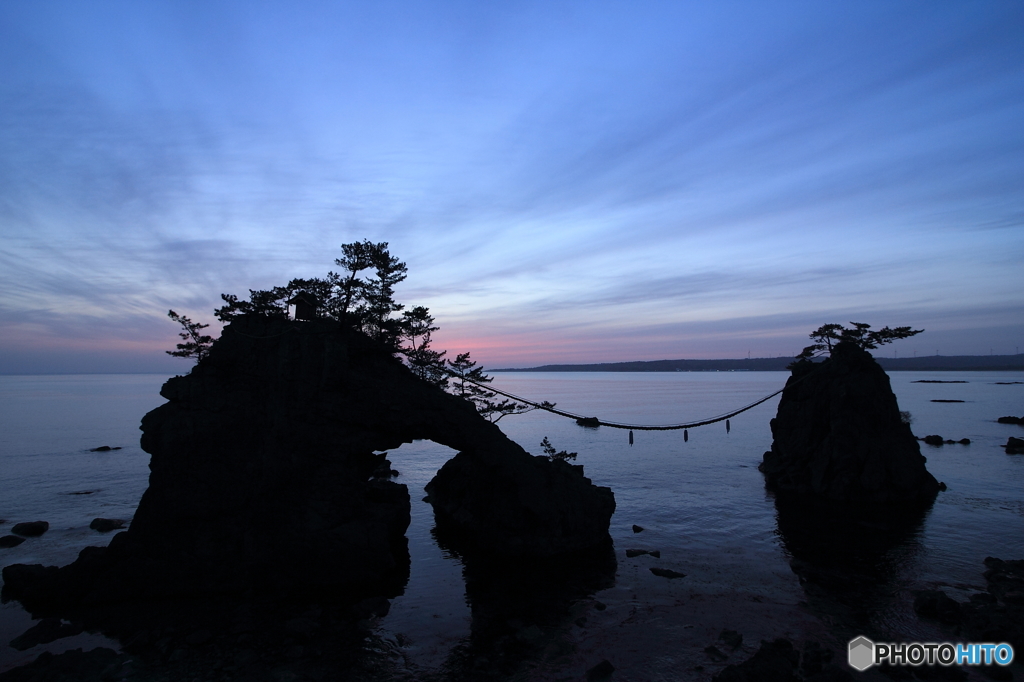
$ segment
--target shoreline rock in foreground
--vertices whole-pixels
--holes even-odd
[[[76,562],[64,568],[16,565],[4,569],[5,597],[19,599],[31,611],[180,596],[280,593],[349,600],[401,594],[408,577],[409,555],[404,534],[411,518],[407,487],[373,474],[387,460],[379,453],[418,439],[430,439],[460,451],[431,484],[431,498],[438,516],[490,551],[511,556],[551,556],[605,544],[615,499],[609,489],[594,486],[577,467],[529,455],[466,402],[417,378],[383,346],[333,320],[292,321],[250,315],[231,322],[205,359],[188,374],[167,380],[160,393],[169,401],[143,417],[142,448],[152,454],[150,482],[129,529],[114,536],[107,548],[85,548]]]
[[[939,491],[939,482],[927,471],[918,441],[902,418],[887,375],[868,352],[849,342],[840,342],[833,350],[831,357],[820,363],[802,362],[796,364],[779,403],[777,416],[770,422],[774,440],[759,469],[764,473],[767,487],[778,494],[845,502],[871,502],[929,504]]]

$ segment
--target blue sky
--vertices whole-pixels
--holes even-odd
[[[430,308],[441,327],[436,344],[492,367],[647,359],[794,355],[811,329],[829,321],[924,327],[927,333],[885,349],[885,354],[1008,354],[1024,344],[1024,6],[1017,2],[550,3],[14,2],[0,4],[0,372],[182,371],[188,363],[162,354],[178,340],[167,309],[209,322],[220,295],[327,273],[345,241],[386,241],[410,269],[398,300]]]

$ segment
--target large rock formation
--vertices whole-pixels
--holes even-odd
[[[851,343],[843,342],[835,347],[830,358],[821,363],[801,362],[796,365],[781,398],[776,418],[771,421],[773,444],[760,466],[769,488],[780,494],[847,502],[879,502],[926,503],[933,500],[939,488],[937,481],[927,470],[917,441],[903,420],[888,377],[868,352]]]
[[[275,590],[341,594],[350,597],[399,594],[407,580],[409,559],[404,535],[411,507],[407,487],[372,475],[384,461],[380,452],[417,439],[429,439],[461,451],[430,490],[437,513],[488,551],[519,556],[547,556],[606,544],[614,500],[610,489],[593,486],[579,468],[529,455],[466,402],[418,379],[380,344],[332,320],[290,321],[247,316],[228,325],[208,356],[187,375],[169,379],[160,392],[169,401],[144,417],[142,447],[152,455],[150,483],[129,530],[114,536],[108,548],[86,548],[75,563],[65,567],[11,566],[4,570],[5,592],[30,606],[105,602],[177,595]]]

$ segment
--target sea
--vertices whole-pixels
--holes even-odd
[[[779,396],[724,422],[682,431],[634,431],[632,441],[625,430],[581,427],[572,420],[539,410],[501,418],[499,428],[529,452],[541,455],[541,440],[574,453],[593,483],[612,488],[617,506],[610,528],[618,560],[614,586],[592,595],[558,637],[570,644],[532,663],[528,679],[555,679],[579,675],[598,661],[610,660],[621,679],[709,679],[713,672],[754,652],[760,640],[780,636],[817,638],[842,648],[845,638],[860,631],[931,642],[951,634],[913,614],[912,603],[916,590],[939,588],[959,601],[984,588],[984,558],[1024,559],[1024,456],[1007,455],[1001,446],[1009,436],[1024,437],[1024,426],[996,423],[1000,415],[1024,416],[1024,372],[890,372],[890,379],[901,409],[910,413],[913,433],[971,443],[921,447],[929,470],[947,486],[919,523],[869,557],[886,575],[866,598],[874,600],[866,620],[794,569],[800,544],[779,520],[779,511],[757,468],[772,440],[769,423],[777,409]],[[48,520],[51,530],[14,548],[0,549],[0,566],[16,563],[67,565],[84,546],[107,544],[111,536],[88,528],[94,517],[130,519],[147,484],[149,456],[139,446],[141,416],[164,402],[159,393],[163,375],[0,376],[0,535],[20,521]],[[388,453],[412,499],[412,521],[407,533],[412,561],[409,583],[376,627],[376,636],[400,655],[410,670],[440,671],[469,636],[472,620],[459,559],[436,544],[431,506],[422,501],[424,486],[455,451],[428,441],[415,441]],[[536,401],[546,400],[569,412],[621,423],[660,425],[693,422],[732,412],[782,388],[786,372],[587,373],[495,373],[493,386]],[[16,601],[0,605],[0,672],[33,661],[41,652],[118,645],[100,634],[86,633],[18,652],[8,643],[34,623]],[[725,662],[708,656],[723,628],[743,633],[743,645]],[[669,580],[648,571],[658,565],[687,575]],[[627,548],[658,550],[661,556],[624,557]]]

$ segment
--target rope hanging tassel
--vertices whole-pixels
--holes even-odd
[[[574,419],[580,426],[593,427],[602,426],[630,430],[652,431],[675,430],[684,430],[684,441],[688,440],[687,429],[708,425],[726,420],[727,434],[730,429],[729,419],[753,408],[782,393],[785,387],[737,410],[709,419],[681,424],[669,425],[638,425],[604,421],[594,417],[588,417],[556,409],[549,403],[539,403],[496,388],[492,386],[476,382],[460,377],[469,383],[475,384],[485,389],[530,406],[564,417]],[[806,378],[806,375],[788,385],[792,386]],[[631,446],[633,441],[631,432],[630,441]]]

